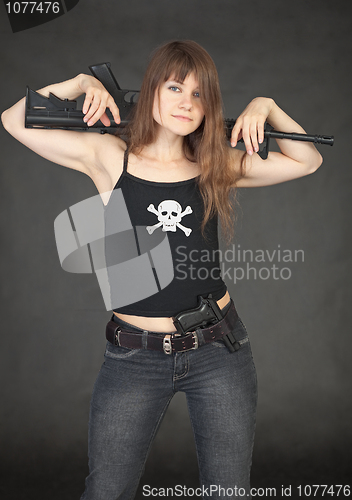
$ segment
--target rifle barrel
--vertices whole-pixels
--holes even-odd
[[[323,144],[332,146],[334,143],[334,136],[317,135],[313,135],[296,133],[291,133],[283,132],[271,129],[270,131],[269,129],[264,131],[264,138],[287,139],[299,141],[311,142],[319,144]],[[232,130],[237,120],[231,119],[225,119],[225,126],[227,137],[230,138]]]
[[[324,144],[332,146],[334,143],[334,137],[332,136],[311,135],[307,134],[293,133],[289,133],[273,130],[269,131],[265,131],[263,136],[278,139],[287,139],[299,141],[311,142],[320,144]]]

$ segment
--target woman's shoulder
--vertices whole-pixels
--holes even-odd
[[[107,155],[112,154],[116,154],[123,155],[127,147],[126,142],[119,137],[108,133],[103,134],[91,133],[92,139],[95,140],[95,147],[99,155],[103,158]]]

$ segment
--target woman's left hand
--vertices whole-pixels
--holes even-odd
[[[256,187],[276,184],[301,177],[314,172],[321,165],[322,157],[311,142],[300,141],[293,141],[286,139],[276,139],[281,153],[269,151],[268,158],[264,161],[258,154],[252,154],[259,151],[259,144],[264,141],[264,125],[266,121],[276,130],[305,134],[304,129],[284,112],[271,98],[258,97],[252,100],[236,121],[231,137],[231,146],[235,147],[238,141],[243,138],[248,156],[244,170],[241,166],[244,152],[232,149],[234,167],[238,176],[236,187]]]
[[[247,153],[252,156],[254,152],[259,152],[259,145],[264,141],[264,125],[275,103],[272,98],[257,97],[251,101],[245,109],[237,119],[231,135],[231,146],[235,147],[238,141],[243,138]]]

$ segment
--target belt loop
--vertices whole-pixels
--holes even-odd
[[[142,337],[142,347],[143,349],[147,349],[148,347],[147,348],[148,340],[148,333],[150,333],[146,330],[143,330]]]

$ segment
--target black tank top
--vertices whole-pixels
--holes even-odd
[[[133,227],[144,226],[150,235],[157,231],[167,234],[171,250],[174,269],[174,277],[169,285],[150,296],[144,299],[113,310],[120,313],[140,316],[155,317],[170,317],[181,311],[196,307],[198,303],[198,295],[207,296],[210,292],[215,300],[219,300],[226,292],[226,286],[221,277],[218,244],[218,224],[217,217],[211,218],[207,224],[204,238],[201,232],[201,225],[204,215],[204,205],[196,178],[178,182],[157,182],[140,179],[127,172],[128,154],[126,150],[124,161],[123,172],[114,189],[121,189]]]

